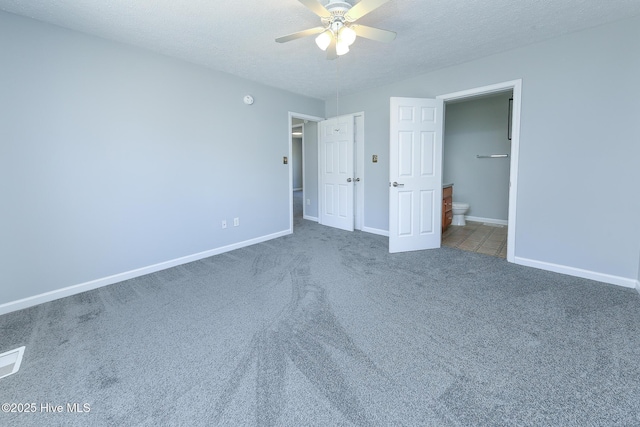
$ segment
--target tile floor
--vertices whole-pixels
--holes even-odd
[[[466,226],[449,226],[442,236],[442,245],[468,251],[481,253],[498,257],[506,258],[507,244],[507,226],[483,223],[479,222],[466,221]]]

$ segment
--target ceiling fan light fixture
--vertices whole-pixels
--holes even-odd
[[[333,36],[332,32],[330,30],[326,30],[316,37],[315,41],[317,45],[321,50],[326,51],[331,42],[331,40]]]
[[[345,26],[340,29],[338,39],[347,44],[347,46],[350,46],[355,42],[356,38],[356,33],[352,28]]]
[[[358,37],[383,42],[391,42],[397,37],[395,32],[367,26],[356,23],[360,18],[391,0],[298,0],[320,18],[321,25],[276,38],[276,42],[283,43],[313,35],[317,45],[321,50],[326,51],[326,59],[332,60],[349,52],[351,46]]]

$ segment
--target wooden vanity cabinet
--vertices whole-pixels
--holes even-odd
[[[452,222],[453,215],[452,210],[452,195],[453,187],[449,186],[445,188],[444,187],[442,192],[443,196],[442,205],[442,232],[444,232]]]

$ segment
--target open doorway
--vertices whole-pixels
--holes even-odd
[[[320,186],[320,123],[326,121],[324,118],[289,112],[289,161],[290,225],[290,233],[293,233],[296,221],[308,220],[320,223],[320,211],[321,207]],[[355,230],[362,230],[364,222],[364,112],[346,115],[353,121],[354,139],[354,175],[352,179],[357,187],[353,197],[354,225]],[[295,175],[300,168],[301,180],[297,179]],[[296,144],[300,145],[300,153],[298,156]]]
[[[293,212],[294,230],[299,220],[303,219],[305,207],[304,200],[304,170],[303,141],[305,121],[301,119],[294,118],[291,131],[291,143],[292,147],[290,160],[292,173],[293,199]]]
[[[317,179],[318,171],[318,122],[324,120],[324,118],[289,112],[288,124],[289,148],[288,152],[289,166],[289,196],[290,232],[294,233],[295,223],[304,220],[318,221],[317,215],[318,209],[318,183]]]
[[[443,148],[443,182],[452,194],[447,205],[449,209],[445,214],[450,225],[443,227],[442,245],[504,258],[507,252],[509,178],[510,173],[511,139],[511,109],[513,90],[499,92],[445,103],[445,118]]]
[[[507,119],[508,123],[505,130],[510,138],[510,150],[508,157],[483,157],[492,155],[501,155],[506,153],[467,153],[476,157],[476,161],[485,160],[491,161],[508,159],[508,196],[507,238],[506,259],[510,262],[515,262],[516,232],[517,181],[518,173],[520,116],[522,84],[522,80],[514,80],[506,82],[438,96],[446,104],[458,101],[471,100],[481,97],[486,97],[511,92],[510,111],[510,115]],[[478,155],[483,156],[477,159]]]

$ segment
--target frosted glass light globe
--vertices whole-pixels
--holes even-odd
[[[332,35],[331,31],[327,30],[323,32],[315,39],[317,45],[321,50],[326,51],[326,50],[330,44],[331,43]]]
[[[340,30],[339,35],[339,39],[341,40],[349,46],[350,46],[355,42],[356,38],[356,33],[352,28],[348,27],[344,27]]]
[[[339,56],[343,55],[349,52],[349,45],[343,41],[339,39],[336,45],[336,54]]]

